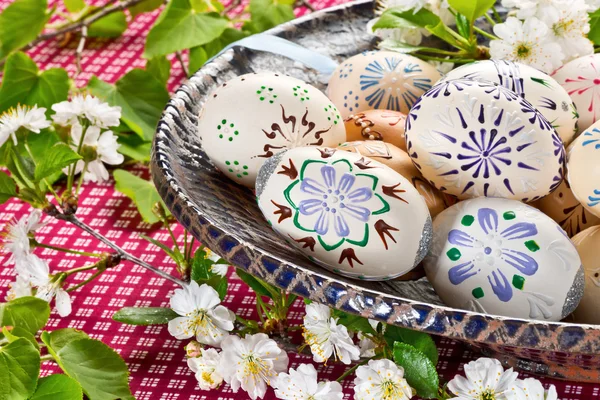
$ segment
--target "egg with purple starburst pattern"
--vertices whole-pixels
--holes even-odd
[[[534,201],[552,192],[563,180],[565,153],[563,143],[550,122],[529,102],[509,89],[491,82],[464,79],[442,81],[424,94],[412,108],[407,117],[406,127],[407,151],[416,166],[430,183],[443,192],[465,199],[483,196],[498,197],[528,201]]]
[[[327,91],[328,96],[338,109],[344,119],[351,115],[355,115],[363,111],[379,109],[397,111],[406,114],[421,95],[432,87],[440,79],[440,73],[430,64],[413,56],[387,51],[367,51],[350,58],[341,63],[331,76]]]
[[[441,212],[435,219],[433,225],[433,245],[424,262],[427,277],[443,302],[449,306],[483,313],[549,321],[558,321],[570,314],[577,306],[583,295],[585,280],[580,257],[574,245],[556,222],[535,208],[514,200],[481,197],[460,202]]]

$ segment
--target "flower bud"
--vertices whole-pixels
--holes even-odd
[[[193,358],[201,356],[201,350],[203,349],[202,345],[198,342],[194,340],[192,340],[185,346],[186,354],[188,358]]]

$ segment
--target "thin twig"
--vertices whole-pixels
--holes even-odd
[[[76,51],[76,65],[77,69],[76,76],[77,76],[83,71],[81,63],[82,57],[82,55],[88,35],[88,25],[83,25],[81,31],[81,37],[78,45]],[[83,177],[83,172],[82,175]]]
[[[189,78],[189,71],[183,59],[182,53],[181,51],[177,51],[175,54],[177,59],[181,65],[183,71],[187,79],[188,76]]]
[[[311,12],[315,12],[316,10],[316,8],[306,0],[297,0],[295,5],[296,7],[303,6],[307,8]]]

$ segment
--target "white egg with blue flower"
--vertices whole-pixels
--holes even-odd
[[[585,283],[584,272],[577,250],[564,231],[555,221],[538,210],[515,200],[482,197],[460,202],[438,214],[433,223],[434,235],[431,251],[423,261],[428,279],[443,302],[449,306],[483,313],[548,321],[558,321],[572,313],[582,298]]]

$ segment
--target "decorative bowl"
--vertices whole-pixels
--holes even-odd
[[[600,381],[600,326],[515,319],[445,307],[426,280],[371,282],[348,279],[334,274],[314,264],[288,244],[273,231],[261,214],[252,191],[229,180],[215,168],[205,154],[196,131],[197,117],[207,96],[219,85],[237,75],[262,71],[278,71],[303,80],[323,90],[326,84],[324,77],[315,71],[283,56],[234,46],[209,62],[177,90],[165,108],[154,139],[151,163],[152,177],[161,196],[177,220],[201,242],[217,252],[232,264],[276,286],[334,308],[391,324],[463,341],[508,365],[540,375],[577,381]],[[374,16],[372,0],[363,0],[320,11],[271,29],[266,33],[282,37],[339,61],[366,50],[374,49],[378,39],[366,32],[366,23]]]

